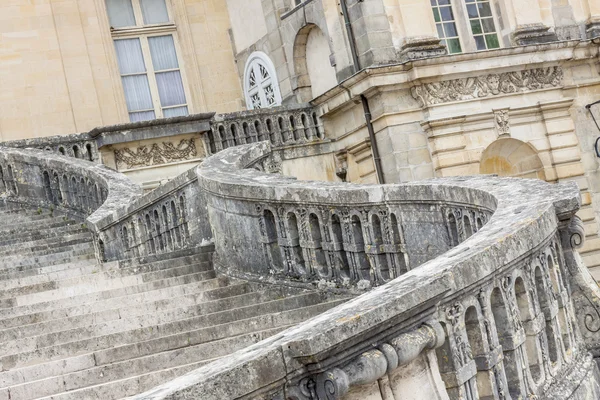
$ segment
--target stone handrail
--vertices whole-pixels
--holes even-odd
[[[541,181],[485,177],[453,178],[401,185],[361,186],[304,182],[247,169],[271,155],[269,145],[262,143],[229,149],[211,158],[197,169],[200,185],[205,192],[219,263],[231,255],[232,245],[243,249],[244,259],[235,259],[252,271],[251,258],[264,255],[265,244],[280,243],[279,236],[263,235],[264,205],[277,200],[284,207],[323,205],[324,209],[350,203],[357,205],[430,204],[439,223],[444,215],[458,215],[454,212],[438,214],[437,204],[490,210],[489,220],[478,232],[453,244],[456,221],[448,220],[444,230],[435,222],[431,232],[447,238],[447,250],[399,276],[377,288],[304,323],[133,398],[137,399],[171,399],[200,398],[204,400],[246,398],[311,400],[351,398],[398,399],[418,388],[421,398],[459,399],[578,398],[590,393],[598,394],[592,378],[597,371],[589,351],[597,352],[600,300],[598,286],[591,283],[589,274],[575,250],[584,243],[580,221],[575,215],[581,204],[576,184],[552,185]],[[238,220],[247,224],[247,238],[254,237],[255,252],[242,234],[236,236]],[[399,220],[401,228],[413,221]],[[294,231],[283,224],[287,236]],[[358,251],[356,246],[344,251],[351,253]],[[324,251],[337,252],[336,245]],[[434,219],[420,221],[426,225]]]
[[[202,194],[197,184],[197,177],[193,168],[167,183],[148,193],[130,203],[124,203],[122,207],[112,214],[107,216],[97,223],[98,235],[104,246],[104,256],[107,261],[120,260],[155,255],[198,246],[212,238]]]
[[[97,233],[96,224],[113,213],[125,203],[131,202],[142,194],[142,189],[126,177],[103,166],[92,162],[65,157],[55,153],[41,150],[0,147],[0,194],[5,201],[52,209],[85,222],[93,232]]]
[[[0,146],[15,148],[31,148],[54,152],[62,155],[86,160],[88,161],[99,162],[100,158],[96,142],[88,133],[75,134],[36,138],[18,140],[2,142]]]
[[[325,139],[324,131],[316,111],[311,105],[300,105],[284,106],[267,109],[262,109],[215,115],[211,123],[211,129],[205,137],[208,154],[214,154],[224,149],[238,145],[268,140],[274,146],[284,146],[309,143]]]

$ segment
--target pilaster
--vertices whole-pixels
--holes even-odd
[[[431,8],[430,2],[419,0],[399,0],[401,18],[405,36],[400,51],[400,62],[406,62],[419,59],[445,55],[447,52],[445,47],[440,42],[435,25]]]
[[[520,46],[524,46],[552,42],[558,40],[555,32],[551,31],[551,29],[544,21],[541,10],[540,3],[538,0],[510,0],[513,6],[514,20],[516,27],[512,34],[512,39],[513,43]]]

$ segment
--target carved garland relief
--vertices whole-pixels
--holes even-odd
[[[150,146],[143,145],[135,149],[126,148],[115,150],[114,152],[118,170],[165,164],[173,162],[188,160],[198,157],[198,153],[194,138],[180,140],[179,145],[169,142],[164,142],[160,144],[155,143]]]
[[[491,74],[475,77],[423,84],[411,88],[412,96],[424,107],[449,102],[469,100],[499,95],[557,87],[562,84],[564,74],[559,66],[545,68],[541,68],[497,74]]]

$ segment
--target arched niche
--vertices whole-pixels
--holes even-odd
[[[488,146],[482,155],[480,163],[480,174],[496,174],[500,176],[508,176],[524,178],[534,178],[546,180],[546,178],[543,164],[535,149],[529,144],[519,140],[511,138],[503,138],[497,140]]]
[[[313,24],[308,24],[301,29],[298,33],[294,45],[294,58],[295,72],[297,80],[297,91],[302,102],[307,102],[324,93],[338,84],[337,79],[336,70],[331,64],[330,58],[331,52],[328,38],[322,30],[317,26]]]

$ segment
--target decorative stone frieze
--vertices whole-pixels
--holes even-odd
[[[129,148],[116,149],[114,152],[118,170],[126,169],[130,169],[148,166],[159,165],[192,159],[203,156],[197,149],[194,138],[182,139],[177,145],[171,142],[162,142],[161,144],[155,143],[149,146],[144,145],[133,149]]]
[[[563,81],[563,71],[559,66],[541,68],[497,74],[491,74],[475,77],[428,83],[413,87],[411,91],[412,95],[423,107],[450,102],[470,100],[481,98],[559,87]]]

